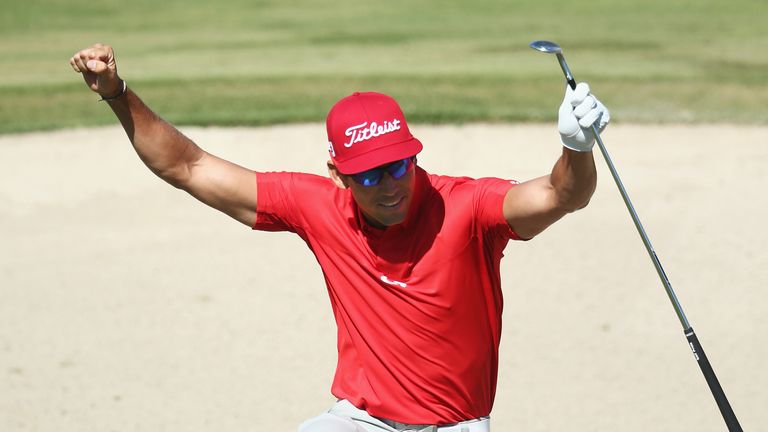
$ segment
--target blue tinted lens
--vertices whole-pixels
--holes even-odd
[[[381,179],[383,175],[383,168],[375,168],[370,170],[360,173],[352,175],[353,179],[358,183],[364,186],[374,186],[380,183]]]
[[[404,159],[391,164],[385,168],[390,175],[395,179],[398,179],[402,177],[408,172],[412,158],[407,158],[409,159]]]
[[[380,183],[385,170],[391,177],[395,179],[398,179],[404,176],[409,170],[412,164],[412,158],[407,158],[387,165],[378,167],[359,173],[350,176],[358,183],[364,186],[375,186]]]

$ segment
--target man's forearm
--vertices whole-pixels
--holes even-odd
[[[572,212],[586,206],[595,190],[597,177],[594,159],[592,152],[577,152],[564,147],[563,153],[556,163],[550,176],[550,181],[555,192],[558,207],[567,212]]]
[[[202,150],[173,126],[158,116],[131,90],[127,89],[125,94],[108,102],[110,106],[122,125],[141,160],[157,175],[176,187],[180,187],[189,175],[189,167],[203,155]]]

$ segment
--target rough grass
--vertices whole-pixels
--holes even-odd
[[[755,0],[606,1],[579,2],[555,1],[394,1],[379,3],[352,1],[230,1],[218,3],[189,0],[156,1],[10,0],[0,18],[0,133],[113,123],[109,109],[98,103],[66,63],[71,53],[98,40],[115,46],[121,75],[164,117],[181,124],[249,125],[322,120],[333,101],[355,90],[377,90],[392,94],[402,103],[410,120],[426,122],[534,121],[553,120],[564,83],[554,57],[535,53],[526,46],[534,38],[559,41],[578,80],[587,80],[620,122],[768,122],[764,102],[768,97],[764,74],[768,69],[768,35],[761,30],[768,18],[768,4]]]

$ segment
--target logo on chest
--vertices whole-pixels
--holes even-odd
[[[406,288],[407,284],[403,282],[389,279],[386,275],[381,275],[380,278],[381,281],[387,284],[395,286],[398,286],[402,288]]]

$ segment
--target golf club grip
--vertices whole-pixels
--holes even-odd
[[[743,431],[716,376],[696,335],[692,327],[685,330],[685,334],[695,358],[708,384],[728,428],[729,432],[741,432]]]

